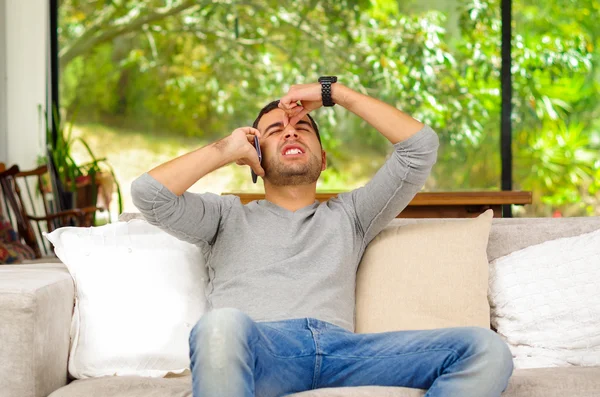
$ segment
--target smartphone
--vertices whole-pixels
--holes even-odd
[[[255,134],[254,139],[254,144],[259,160],[259,162],[262,166],[262,156],[258,138]],[[253,183],[257,183],[257,179],[258,177],[253,170],[251,170],[251,174]]]

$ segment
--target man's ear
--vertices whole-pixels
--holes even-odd
[[[324,171],[326,169],[327,165],[327,158],[326,153],[323,149],[322,152],[322,167],[321,171]]]

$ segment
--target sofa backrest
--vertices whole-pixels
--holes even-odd
[[[569,218],[493,218],[487,251],[489,261],[535,244],[563,237],[570,237],[600,229],[600,217],[573,217]],[[396,218],[386,227],[394,227],[422,222],[461,221],[461,219],[445,218],[424,218],[420,219],[412,218]]]

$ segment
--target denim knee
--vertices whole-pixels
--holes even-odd
[[[248,315],[237,309],[233,308],[222,308],[213,310],[206,313],[201,317],[192,329],[190,333],[190,343],[192,343],[197,336],[205,335],[209,338],[215,336],[224,337],[228,337],[232,335],[238,335],[251,327],[253,322]]]
[[[498,376],[504,375],[507,379],[512,374],[514,366],[512,354],[507,344],[503,341],[499,335],[492,330],[480,327],[468,327],[470,335],[474,341],[474,347],[477,351],[477,355],[483,360],[485,368]]]
[[[248,315],[237,309],[231,308],[222,308],[213,310],[204,314],[191,330],[189,337],[190,351],[190,355],[197,351],[204,355],[209,355],[214,361],[217,364],[230,355],[236,350],[243,349],[248,343],[254,323]]]

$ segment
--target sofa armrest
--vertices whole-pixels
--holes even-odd
[[[62,263],[47,263],[45,264],[5,265],[0,266],[0,395],[10,397],[45,397],[55,390],[67,384],[67,367],[70,338],[70,327],[74,304],[74,285],[70,275]]]

